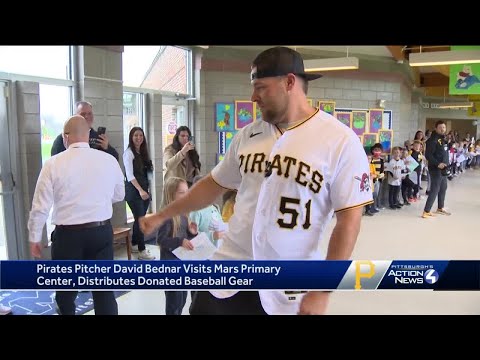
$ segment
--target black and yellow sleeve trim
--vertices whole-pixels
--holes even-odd
[[[219,186],[224,189],[233,191],[237,191],[237,189],[234,189],[223,186],[217,182],[211,173],[210,174],[210,175],[212,179],[214,182],[215,183]]]
[[[333,211],[336,213],[337,213],[353,209],[365,206],[365,205],[369,205],[374,203],[374,201],[373,200],[360,204],[356,205],[341,209]]]

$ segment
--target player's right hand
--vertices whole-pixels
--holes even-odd
[[[141,217],[138,219],[139,223],[140,229],[144,235],[149,235],[162,225],[165,220],[158,214],[157,214],[147,217]]]

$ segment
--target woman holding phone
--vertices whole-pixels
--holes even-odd
[[[199,155],[195,148],[192,135],[190,129],[186,126],[180,126],[176,131],[172,144],[166,147],[164,151],[165,173],[164,182],[171,177],[178,177],[185,180],[189,187],[192,185],[194,177],[200,174],[201,164],[199,160]]]
[[[123,155],[123,159],[126,173],[125,198],[133,214],[134,218],[132,241],[132,252],[138,252],[138,260],[153,260],[155,258],[145,246],[144,236],[139,227],[138,218],[145,216],[150,203],[148,172],[153,172],[153,165],[149,155],[145,136],[142,128],[138,127],[133,127],[129,134],[129,144]]]

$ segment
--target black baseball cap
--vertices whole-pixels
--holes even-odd
[[[303,78],[307,81],[315,80],[323,76],[319,74],[309,73],[305,72],[303,60],[302,56],[296,51],[287,47],[273,47],[262,52],[256,57],[252,64],[251,81],[256,79],[268,77],[283,76],[292,73]]]

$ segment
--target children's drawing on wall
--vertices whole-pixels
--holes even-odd
[[[239,130],[254,121],[254,103],[250,101],[235,101],[235,129]]]
[[[217,132],[224,131],[232,131],[235,129],[234,118],[234,103],[226,103],[220,102],[215,104],[215,116],[216,130]]]
[[[370,109],[369,112],[369,132],[372,133],[378,133],[378,131],[382,128],[383,114],[383,109]]]

